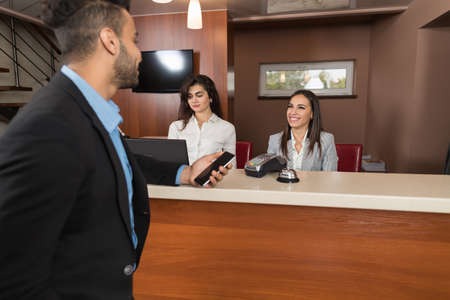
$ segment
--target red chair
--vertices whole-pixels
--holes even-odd
[[[338,157],[339,158],[338,163],[338,171],[347,172],[359,172],[361,169],[362,154],[363,148],[362,144],[336,144],[336,148]]]
[[[240,169],[244,168],[246,162],[252,158],[252,143],[248,141],[237,141],[236,144],[236,167]]]

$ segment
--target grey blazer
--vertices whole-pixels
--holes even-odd
[[[321,139],[322,155],[320,158],[318,147],[316,143],[312,152],[304,155],[302,163],[302,170],[307,171],[337,171],[337,163],[338,159],[333,134],[322,131],[321,134]],[[267,152],[283,156],[281,145],[282,132],[270,136]],[[287,143],[288,157],[288,167],[293,169],[293,161],[292,159],[294,150],[291,143]],[[309,140],[307,137],[304,147],[307,149],[309,146]]]

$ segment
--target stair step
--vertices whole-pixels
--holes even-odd
[[[27,103],[0,103],[0,108],[5,107],[21,107],[25,105]]]
[[[0,67],[0,73],[8,73],[9,71],[9,69],[8,68]]]
[[[26,87],[18,86],[20,87],[14,86],[0,86],[0,91],[32,91],[32,88],[30,87]]]

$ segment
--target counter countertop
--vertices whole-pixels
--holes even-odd
[[[262,178],[247,177],[242,169],[233,169],[215,188],[211,189],[182,186],[175,187],[154,185],[148,185],[148,189],[150,198],[212,201],[241,203],[272,204],[344,208],[390,210],[420,212],[450,213],[450,175],[399,174],[334,172],[311,172],[301,171],[297,172],[300,183],[281,183],[276,181],[277,173],[268,174]]]

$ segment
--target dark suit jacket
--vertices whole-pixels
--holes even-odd
[[[131,238],[131,230],[126,182],[118,156],[107,132],[77,87],[64,74],[58,73],[46,87],[42,88],[16,117],[0,140],[0,299],[31,299],[35,300],[72,299],[82,300],[87,299],[123,300],[132,298],[132,277],[129,273],[130,266],[138,264],[149,226],[150,212],[145,179],[133,156],[128,155],[133,172],[135,231],[138,237],[138,248],[134,249]],[[139,158],[145,166],[145,176],[150,183],[174,184],[177,165],[163,164],[144,158]]]

